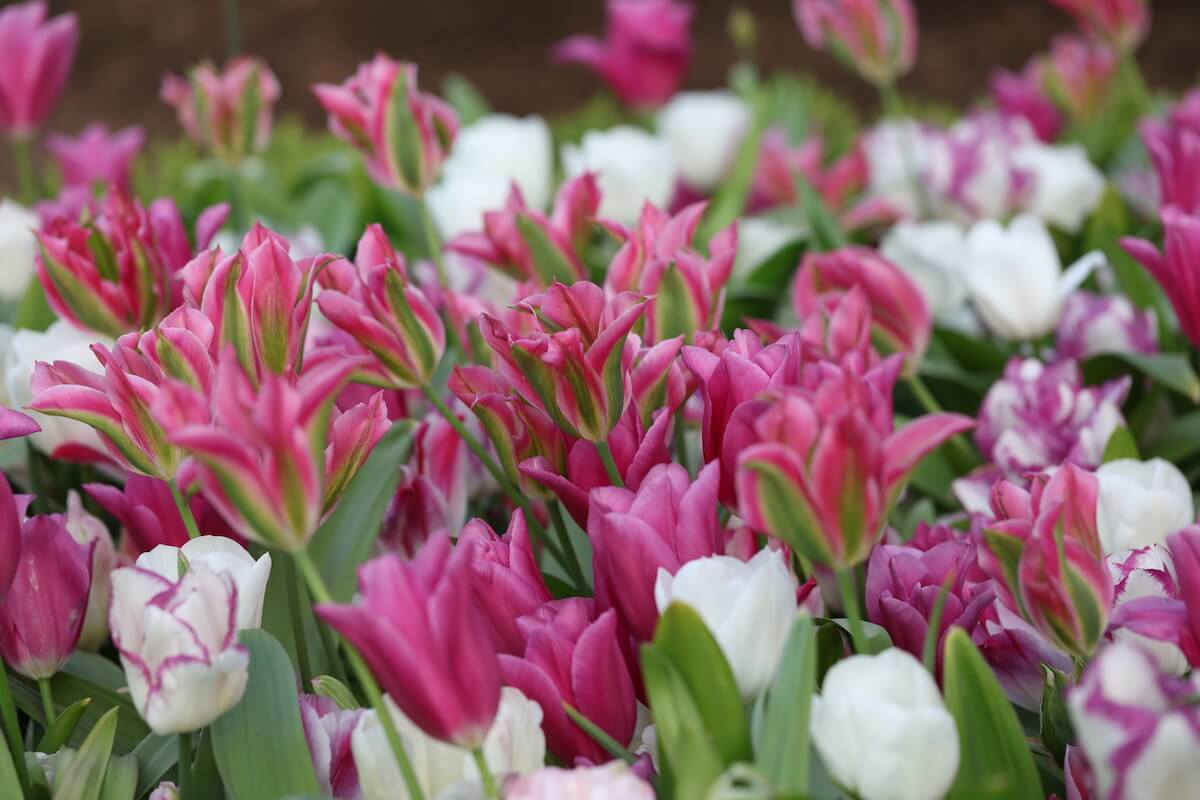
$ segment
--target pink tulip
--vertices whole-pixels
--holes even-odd
[[[525,399],[545,411],[566,434],[591,441],[604,441],[620,419],[630,395],[630,381],[623,353],[626,338],[643,313],[645,304],[627,295],[606,301],[603,289],[593,283],[579,282],[569,286],[555,282],[544,293],[527,297],[518,307],[534,317],[536,328],[524,335],[497,319],[484,315],[482,325],[484,338],[498,357],[502,374],[511,381]]]
[[[604,605],[611,604],[626,627],[639,642],[651,641],[659,615],[654,593],[657,574],[661,568],[673,575],[683,564],[695,559],[724,553],[724,533],[717,518],[717,494],[720,465],[714,462],[704,467],[694,481],[690,480],[686,469],[677,464],[660,464],[651,469],[636,491],[614,487],[598,488],[590,494],[590,513],[586,527],[592,546],[597,600]]]
[[[463,529],[458,546],[468,551],[473,578],[471,582],[480,610],[490,622],[499,652],[520,655],[524,649],[524,638],[518,626],[518,619],[532,613],[552,599],[537,564],[523,512],[519,509],[514,512],[505,535],[501,538],[482,520],[474,519]]]
[[[1082,360],[1101,353],[1157,353],[1159,349],[1157,320],[1153,309],[1140,310],[1124,295],[1102,295],[1080,290],[1070,295],[1064,305],[1056,333],[1055,348],[1064,358]]]
[[[322,313],[333,325],[349,334],[378,360],[389,388],[415,388],[429,384],[445,349],[445,331],[438,313],[422,291],[411,284],[403,257],[395,252],[381,227],[375,223],[367,228],[359,242],[356,259],[357,270],[344,277],[347,286],[327,285],[318,298],[318,305]]]
[[[31,417],[18,411],[6,407],[0,406],[0,441],[28,436],[41,430],[41,426]]]
[[[317,84],[313,89],[319,101],[329,115],[329,125],[334,134],[353,145],[363,154],[372,177],[382,185],[415,196],[421,196],[436,180],[457,133],[458,121],[452,108],[438,98],[420,91],[417,86],[417,66],[395,61],[379,53],[372,61],[361,64],[356,73],[342,84]]]
[[[1181,211],[1193,214],[1200,213],[1200,124],[1200,91],[1192,91],[1172,109],[1166,121],[1146,120],[1141,125],[1141,136],[1157,178],[1160,205],[1178,207]]]
[[[0,478],[0,537],[5,547],[3,555],[12,576],[6,594],[0,594],[0,656],[7,665],[20,674],[33,679],[50,678],[63,667],[79,640],[87,608],[92,577],[91,572],[95,542],[85,546],[76,542],[67,529],[65,518],[60,515],[41,515],[22,519],[23,510],[13,497],[6,480]]]
[[[47,20],[47,6],[45,2],[36,1],[13,5],[0,11],[0,131],[17,138],[29,138],[50,114],[66,83],[72,64],[78,37],[78,25],[75,13],[66,14]]]
[[[1161,253],[1150,241],[1128,237],[1121,239],[1121,246],[1148,271],[1162,287],[1175,310],[1181,330],[1194,345],[1200,346],[1200,287],[1196,282],[1196,275],[1200,273],[1200,211],[1190,214],[1174,206],[1167,206],[1160,212],[1164,231],[1164,241]]]
[[[1146,0],[1050,0],[1053,4],[1070,14],[1083,32],[1108,44],[1120,53],[1131,53],[1144,38],[1150,26],[1150,9]]]
[[[396,552],[411,557],[425,540],[435,533],[447,533],[455,538],[466,522],[469,496],[480,482],[482,470],[456,431],[440,414],[433,412],[424,417],[413,433],[412,455],[402,471],[402,480],[381,531],[381,540]]]
[[[192,256],[192,248],[174,200],[162,198],[145,208],[115,187],[104,197],[99,216],[86,224],[61,216],[48,220],[38,234],[41,250],[38,260],[38,273],[48,301],[56,313],[77,326],[113,336],[150,327],[178,305],[182,296],[176,275]],[[222,205],[209,208],[200,218],[196,227],[197,247],[204,248],[223,222],[229,207]]]
[[[1043,664],[1068,674],[1073,668],[1071,657],[1053,646],[1000,598],[996,596],[991,603],[982,610],[971,633],[972,640],[987,661],[1009,700],[1027,710],[1040,711],[1044,680]]]
[[[606,0],[607,30],[605,41],[583,35],[572,36],[557,45],[551,53],[557,63],[578,63],[589,67],[604,80],[623,102],[636,107],[654,107],[668,100],[679,88],[690,61],[692,49],[689,30],[692,14],[691,7],[671,0]]]
[[[1035,64],[1031,64],[1020,74],[998,69],[993,75],[990,82],[991,96],[996,106],[1004,116],[1023,119],[1030,124],[1036,136],[1044,142],[1054,142],[1062,131],[1064,120],[1053,100],[1046,92],[1040,73]]]
[[[815,49],[828,51],[866,80],[877,85],[889,85],[911,69],[916,59],[918,35],[916,13],[910,0],[792,0],[793,12],[809,46]]]
[[[921,291],[901,269],[870,248],[860,247],[847,247],[832,252],[809,254],[803,261],[793,287],[793,306],[801,321],[835,302],[841,295],[857,286],[865,293],[870,306],[875,335],[885,352],[905,355],[905,371],[913,373],[922,358],[931,334],[932,322],[928,306]]]
[[[160,93],[161,99],[175,109],[180,123],[190,138],[220,160],[235,163],[265,148],[270,138],[273,110],[280,93],[279,83],[270,68],[260,59],[244,56],[230,60],[221,71],[209,61],[195,67],[184,77],[169,74],[164,77]]]
[[[136,474],[129,474],[122,489],[103,483],[84,484],[83,489],[102,509],[114,517],[122,526],[121,550],[131,560],[159,545],[180,547],[189,540],[187,530],[166,482]],[[201,534],[232,537],[233,531],[200,492],[191,496],[188,502]]]
[[[414,723],[431,737],[467,748],[479,745],[495,717],[500,697],[500,675],[495,648],[485,620],[474,599],[471,587],[471,555],[465,550],[453,552],[447,537],[434,537],[410,563],[390,554],[368,561],[359,571],[361,598],[355,605],[319,604],[315,612],[359,650],[383,688]]]
[[[611,609],[595,617],[591,598],[569,598],[544,604],[531,614],[519,619],[517,624],[526,644],[522,656],[500,654],[499,659],[504,682],[518,689],[541,706],[548,748],[564,763],[574,763],[578,757],[598,764],[610,760],[608,753],[566,715],[562,703],[568,703],[620,743],[628,743],[633,735],[636,712],[634,685],[623,653],[616,612]]]
[[[21,516],[7,479],[0,473],[0,557],[0,600],[1,602],[11,586],[19,564],[21,548]]]
[[[351,747],[352,733],[364,713],[363,709],[341,709],[329,697],[301,694],[299,698],[301,720],[310,755],[317,775],[318,785],[321,792],[338,800],[360,800],[363,796]]]
[[[901,361],[896,355],[865,372],[826,363],[815,365],[802,386],[787,389],[769,402],[752,424],[753,442],[738,455],[737,490],[740,513],[753,528],[781,539],[818,564],[844,569],[865,560],[883,530],[883,524],[907,477],[921,459],[951,437],[973,426],[972,419],[956,414],[934,414],[918,418],[895,431],[890,397]]]
[[[75,138],[55,134],[47,137],[45,146],[58,164],[65,186],[83,188],[90,194],[95,186],[112,186],[124,192],[130,192],[130,165],[145,143],[145,130],[139,126],[131,126],[111,134],[104,123],[91,123]]]
[[[1049,96],[1075,120],[1090,120],[1100,112],[1108,96],[1115,74],[1117,59],[1112,50],[1100,43],[1078,36],[1057,36],[1053,41],[1048,55],[1036,63],[1036,69]]]
[[[557,194],[552,212],[549,216],[528,207],[519,189],[514,185],[504,208],[484,213],[484,231],[461,234],[447,244],[447,250],[485,263],[520,281],[531,281],[544,288],[556,281],[572,283],[587,277],[581,255],[588,242],[601,199],[595,176],[589,172],[565,181]]]

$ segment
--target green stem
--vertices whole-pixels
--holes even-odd
[[[38,678],[37,682],[41,699],[43,710],[45,717],[45,727],[48,732],[57,715],[53,698],[53,694],[51,684],[49,678]]]
[[[460,418],[449,407],[432,387],[425,385],[420,389],[429,401],[472,451],[504,491],[516,502],[520,505],[524,500],[511,485],[501,467],[483,445],[466,427]]]
[[[922,650],[922,661],[928,671],[936,677],[936,671],[938,648],[940,637],[941,621],[944,613],[944,609],[950,586],[954,579],[952,570],[946,577],[941,586],[930,615],[927,631]]]
[[[1123,55],[1118,64],[1118,70],[1121,81],[1127,88],[1133,99],[1137,117],[1144,116],[1150,112],[1152,107],[1152,99],[1134,54],[1130,52]]]
[[[180,800],[193,800],[192,771],[192,765],[193,757],[191,743],[191,733],[178,733],[178,762],[177,766],[178,792]]]
[[[168,481],[169,489],[182,519],[190,539],[195,539],[201,535],[196,522],[189,505],[183,497],[174,478]]]
[[[935,397],[918,375],[905,378],[906,383],[922,407],[928,414],[935,414],[944,413],[944,410]],[[955,467],[964,472],[979,463],[979,458],[971,444],[961,435],[956,435],[948,441],[954,452]]]
[[[563,710],[570,719],[615,759],[619,759],[631,765],[636,763],[637,757],[604,730],[597,725],[570,704],[564,701]]]
[[[229,60],[241,53],[241,39],[240,18],[237,0],[223,0],[223,13],[225,36],[226,55]]]
[[[439,284],[443,289],[449,288],[448,276],[445,267],[442,249],[442,244],[434,221],[425,198],[422,196],[417,202],[429,256],[435,267],[438,276]]]
[[[845,613],[849,624],[855,652],[859,654],[866,654],[868,650],[866,635],[863,627],[853,568],[838,569],[836,573],[837,582],[843,603]]]
[[[40,192],[32,158],[32,137],[19,135],[11,138],[11,145],[18,179],[19,195],[23,203],[32,205],[38,198]]]
[[[498,798],[499,796],[495,780],[487,763],[482,747],[477,746],[471,751],[480,774],[485,797],[490,798]]]
[[[548,503],[553,526],[557,533],[559,541],[559,548],[562,552],[563,558],[563,566],[569,573],[579,589],[586,589],[586,583],[579,560],[570,538],[569,529],[563,515],[560,501]]]
[[[303,686],[310,687],[314,676],[310,663],[305,628],[305,620],[304,611],[307,605],[304,598],[299,580],[294,569],[287,569],[285,577],[291,610],[291,619],[297,657]]]
[[[596,447],[612,485],[618,487],[625,487],[617,467],[610,448],[607,442],[602,440],[594,443]]]
[[[27,797],[31,796],[29,779],[15,705],[12,698],[8,675],[0,661],[0,720],[3,724],[3,731],[23,795]]]
[[[355,647],[343,639],[343,647],[348,660],[382,726],[402,775],[411,800],[424,800],[424,796],[401,738],[375,679]],[[307,551],[301,550],[291,554],[298,569],[304,577],[313,598],[321,604],[333,603],[333,599],[318,568]]]

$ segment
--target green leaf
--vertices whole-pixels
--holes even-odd
[[[1040,735],[1043,744],[1051,754],[1055,763],[1060,765],[1064,763],[1066,747],[1075,740],[1074,730],[1069,717],[1065,700],[1065,691],[1069,685],[1069,680],[1064,673],[1046,665],[1042,665],[1044,679],[1040,713]]]
[[[442,94],[446,101],[454,108],[461,125],[466,126],[491,112],[490,104],[476,86],[461,74],[451,72],[442,82]]]
[[[816,631],[812,617],[802,615],[794,622],[768,696],[761,743],[755,762],[771,780],[772,786],[779,792],[805,793],[809,785],[809,720],[811,699],[816,687],[817,653]]]
[[[1150,354],[1124,352],[1100,354],[1087,359],[1083,365],[1084,375],[1090,385],[1105,379],[1126,374],[1131,368],[1158,382],[1167,388],[1182,395],[1194,403],[1200,402],[1200,379],[1193,370],[1186,354],[1173,352]]]
[[[691,335],[703,327],[707,327],[707,320],[698,319],[697,310],[687,284],[676,264],[672,263],[663,273],[655,300],[655,309],[656,341],[663,341],[683,334],[690,340]]]
[[[342,710],[350,710],[360,708],[359,704],[347,686],[337,679],[328,675],[321,675],[313,680],[315,695],[326,697],[333,700]]]
[[[810,249],[815,252],[825,252],[843,247],[848,243],[846,235],[810,182],[801,173],[796,178],[797,193],[809,228]]]
[[[1162,458],[1177,464],[1200,453],[1200,411],[1194,411],[1173,419],[1153,440],[1148,449],[1147,456]]]
[[[0,797],[11,798],[20,798],[23,794],[16,770],[8,749],[3,742],[0,742]],[[24,752],[20,756],[24,758]]]
[[[681,603],[673,603],[662,615],[655,630],[654,645],[659,652],[670,659],[691,696],[702,719],[704,727],[726,766],[752,758],[752,743],[739,692],[731,669],[720,647],[699,615],[692,607]]]
[[[250,652],[249,681],[242,700],[211,725],[212,745],[218,768],[230,800],[271,800],[294,794],[314,793],[319,791],[301,722],[294,672],[283,646],[269,634],[260,630],[242,630],[238,639]]]
[[[91,698],[84,698],[73,703],[57,714],[56,718],[37,745],[36,751],[43,753],[55,753],[67,742],[91,702]]]
[[[1114,430],[1107,443],[1103,454],[1102,463],[1106,463],[1120,459],[1140,459],[1137,444],[1132,434],[1126,426],[1121,425]]]
[[[178,745],[177,738],[173,736],[163,736],[152,733],[140,742],[131,753],[138,761],[138,778],[136,796],[141,798],[155,788],[171,768],[175,766],[178,760]]]
[[[1009,798],[1036,798],[1044,796],[1037,772],[1016,713],[1005,697],[997,679],[964,630],[953,627],[946,638],[944,660],[944,692],[947,706],[956,723],[960,744],[960,765],[957,777],[949,795],[949,800],[1005,800]]]
[[[570,284],[577,280],[576,269],[562,252],[551,240],[544,229],[526,213],[518,213],[515,219],[517,230],[529,253],[535,271],[541,283],[548,286],[555,281]]]
[[[892,647],[893,643],[887,631],[879,625],[863,620],[862,625],[866,640],[866,654],[873,655],[880,653]],[[818,618],[818,622],[831,622],[847,634],[851,633],[849,620],[845,618],[836,618],[824,619]]]
[[[642,647],[642,665],[647,694],[655,721],[662,770],[673,778],[670,797],[680,800],[705,797],[709,787],[724,773],[725,767],[684,680],[670,658],[655,645],[647,644]]]
[[[352,481],[335,509],[317,532],[309,546],[309,552],[319,566],[334,599],[341,602],[349,602],[355,590],[357,569],[369,556],[379,533],[386,510],[400,480],[400,467],[406,459],[411,445],[412,424],[397,422],[385,435]]]
[[[84,740],[78,751],[69,758],[69,763],[56,771],[52,797],[56,800],[97,800],[100,796],[109,759],[112,752],[118,721],[118,710],[110,709],[99,721]]]
[[[58,317],[49,305],[41,281],[36,279],[31,281],[20,303],[13,321],[13,326],[18,329],[25,329],[37,331],[45,331]]]
[[[127,756],[117,756],[110,759],[101,789],[100,800],[134,800],[137,785],[138,769],[137,760],[133,755]]]
[[[753,88],[747,100],[750,110],[750,123],[736,154],[732,168],[708,207],[697,232],[696,242],[708,242],[712,236],[732,223],[743,214],[750,191],[759,156],[762,134],[766,127],[767,99],[766,93],[760,88]]]

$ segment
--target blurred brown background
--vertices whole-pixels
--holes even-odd
[[[545,54],[553,43],[571,33],[603,30],[603,0],[239,0],[243,50],[265,57],[283,83],[282,109],[301,113],[315,125],[323,119],[306,86],[317,81],[340,81],[377,49],[421,64],[423,85],[436,89],[447,72],[459,71],[475,83],[498,110],[560,112],[595,92],[599,82],[583,68],[549,65]],[[49,0],[53,12],[75,11],[80,17],[83,38],[65,97],[50,126],[72,133],[96,117],[117,125],[142,123],[153,132],[174,132],[172,113],[156,99],[161,74],[207,58],[221,59],[224,53],[223,0]],[[1069,20],[1046,0],[916,0],[921,22],[920,59],[902,88],[941,101],[963,104],[981,95],[990,71],[998,65],[1016,68],[1058,33],[1071,29]],[[1153,33],[1138,54],[1150,84],[1179,88],[1196,80],[1200,66],[1200,0],[1153,0]],[[760,56],[767,67],[786,65],[811,71],[864,104],[872,101],[872,95],[828,58],[807,49],[793,23],[789,0],[740,0],[758,18]],[[689,87],[712,87],[722,82],[734,55],[725,28],[734,0],[693,0],[696,53],[688,78]]]

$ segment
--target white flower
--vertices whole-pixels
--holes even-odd
[[[57,320],[44,332],[21,329],[15,332],[9,345],[4,380],[11,407],[21,409],[33,400],[30,383],[37,360],[49,363],[60,360],[70,362],[96,373],[102,373],[103,369],[90,348],[93,343],[100,342],[112,346],[112,340],[97,333],[80,329],[63,320]],[[51,455],[59,447],[66,444],[79,444],[103,453],[104,447],[98,435],[90,426],[79,421],[27,411],[41,426],[42,430],[29,436],[28,440],[40,451]]]
[[[1150,597],[1175,599],[1177,594],[1173,567],[1168,550],[1163,545],[1152,545],[1135,550],[1116,553],[1107,558],[1108,569],[1114,585],[1113,610],[1132,600]],[[1109,634],[1114,642],[1128,642],[1136,645],[1152,655],[1163,670],[1175,675],[1184,675],[1189,669],[1188,659],[1180,647],[1168,641],[1153,639],[1122,626],[1111,629]]]
[[[857,655],[838,662],[826,674],[820,695],[812,698],[810,725],[814,744],[831,776],[840,786],[865,800],[935,800],[944,796],[954,781],[959,761],[959,744],[954,719],[946,709],[936,683],[920,662],[904,650],[890,648],[875,656]]]
[[[717,186],[725,175],[733,160],[748,123],[748,111],[744,102],[730,91],[679,92],[657,114],[657,131],[671,147],[683,181],[692,188],[702,192],[709,192]]]
[[[967,292],[963,269],[967,256],[965,232],[962,227],[953,221],[943,220],[920,223],[902,220],[883,237],[880,248],[882,255],[896,264],[913,279],[922,292],[935,318],[942,322],[959,318],[966,302]]]
[[[205,535],[190,540],[181,547],[159,545],[138,557],[136,566],[158,574],[173,582],[178,581],[182,558],[188,569],[193,565],[202,565],[213,572],[231,577],[237,589],[237,605],[236,620],[238,629],[259,628],[261,624],[263,601],[272,565],[270,553],[266,553],[256,561],[240,544],[226,537]]]
[[[513,687],[503,687],[496,717],[483,742],[483,752],[490,769],[498,781],[508,774],[525,774],[541,768],[545,758],[545,740],[541,725],[543,715],[540,706]],[[400,711],[389,697],[385,697],[391,716],[404,743],[418,782],[426,797],[435,797],[466,782],[477,781],[480,776],[470,751],[429,737]],[[408,800],[409,796],[385,734],[375,711],[366,711],[352,734],[352,749],[365,800]]]
[[[39,228],[39,219],[37,214],[8,199],[2,199],[0,203],[0,298],[11,301],[21,299],[36,272],[37,239],[34,232]]]
[[[1156,458],[1146,461],[1119,459],[1104,464],[1095,471],[1099,482],[1099,494],[1097,506],[1097,523],[1102,549],[1108,554],[1163,543],[1167,536],[1195,521],[1194,501],[1188,481],[1179,469],[1168,461]]]
[[[804,237],[804,230],[797,225],[783,222],[767,217],[745,217],[738,222],[737,235],[737,249],[732,274],[734,279],[745,279],[766,261],[785,247],[798,241]]]
[[[177,584],[151,571],[134,567],[115,570],[112,574],[112,597],[109,618],[113,641],[121,657],[131,700],[152,731],[161,735],[196,731],[210,724],[241,700],[248,678],[249,654],[237,641],[237,627],[234,621],[235,585],[231,576],[218,574],[201,565],[193,565]]]
[[[728,556],[714,556],[696,559],[683,565],[674,576],[660,567],[656,577],[655,596],[657,608],[663,613],[672,602],[681,602],[694,608],[712,633],[729,663],[743,699],[751,701],[770,685],[797,612],[795,580],[778,551],[765,548],[747,562]]]
[[[85,618],[78,644],[81,649],[96,651],[108,637],[108,614],[112,571],[116,565],[116,555],[113,540],[107,528],[102,521],[85,510],[78,492],[72,488],[67,494],[66,529],[79,544],[86,546],[94,540],[96,545],[93,551],[91,581]]]
[[[541,769],[512,783],[505,791],[505,800],[653,800],[656,794],[650,785],[635,775],[625,763],[614,761],[602,766],[592,767],[582,767],[570,770],[552,767]]]
[[[916,192],[917,176],[927,176],[926,184],[942,181],[938,176],[950,174],[950,154],[945,135],[911,121],[887,121],[868,131],[863,138],[864,155],[868,163],[870,195],[886,202],[904,216],[915,217],[921,214],[924,201]]]
[[[677,167],[671,147],[662,139],[633,126],[618,126],[604,131],[590,131],[584,135],[580,145],[564,145],[562,153],[563,165],[567,177],[574,177],[588,171],[596,173],[602,198],[598,215],[628,226],[636,222],[646,201],[661,208],[668,204],[675,190]]]
[[[1102,199],[1105,191],[1104,175],[1088,159],[1085,149],[1080,145],[1048,145],[1033,140],[1016,149],[1013,155],[1014,163],[1032,176],[1032,184],[1023,204],[1026,210],[1049,223],[1070,233],[1077,233]]]
[[[1064,272],[1052,238],[1044,223],[1033,215],[1021,214],[1006,227],[993,220],[985,220],[974,225],[967,234],[966,283],[970,297],[985,323],[993,333],[1010,340],[1028,340],[1037,338],[1054,330],[1066,299],[1104,259],[1098,251],[1086,255]]]

